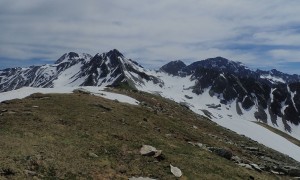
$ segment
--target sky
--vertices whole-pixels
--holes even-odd
[[[11,67],[36,65],[52,63],[65,53],[71,51],[80,53],[82,52],[92,54],[107,52],[112,49],[117,49],[127,57],[133,59],[147,68],[158,68],[171,60],[183,60],[186,64],[207,58],[221,56],[234,61],[239,61],[252,68],[267,69],[277,69],[290,74],[300,74],[300,0],[294,0],[170,0],[56,0],[0,0],[0,69]]]

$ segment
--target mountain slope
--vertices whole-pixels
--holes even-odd
[[[165,96],[175,99],[179,102],[184,101],[194,106],[201,106],[196,109],[192,107],[196,113],[200,109],[205,109],[221,116],[217,117],[215,114],[215,119],[221,119],[230,116],[230,117],[246,119],[252,121],[260,121],[290,134],[300,140],[299,124],[300,120],[299,88],[300,80],[299,75],[288,75],[275,70],[267,71],[253,71],[238,62],[233,62],[221,57],[217,57],[193,63],[187,66],[181,66],[181,68],[177,68],[176,61],[170,63],[162,67],[161,71],[169,75],[162,74],[157,76],[165,77],[171,75],[173,78],[166,78],[165,83],[165,88],[144,88],[149,91],[159,91]],[[182,84],[174,84],[170,81],[177,81],[178,77],[192,83],[189,83],[188,87],[181,88]],[[197,100],[200,100],[200,96],[207,96],[208,99],[216,97],[218,101],[210,100],[204,102],[194,101],[186,96],[193,97]],[[210,106],[211,102],[215,102],[215,109],[211,108],[207,109],[204,105]],[[165,90],[171,86],[173,97],[168,96],[170,90]],[[214,110],[220,108],[223,112]],[[185,95],[183,91],[188,91]],[[193,91],[190,94],[189,90]],[[174,88],[175,85],[179,87]],[[199,97],[193,95],[197,94]]]
[[[1,161],[0,178],[17,179],[33,178],[52,179],[125,179],[133,177],[149,177],[157,179],[174,179],[175,177],[170,170],[170,164],[180,168],[183,173],[182,179],[272,179],[280,178],[288,179],[292,176],[296,176],[299,170],[293,168],[299,168],[299,164],[290,158],[253,141],[223,128],[209,120],[200,116],[172,101],[150,94],[138,91],[109,89],[115,93],[123,93],[139,101],[141,105],[129,105],[89,94],[85,91],[77,91],[72,94],[34,94],[22,100],[11,100],[0,103],[1,116],[0,139],[1,146],[0,157]],[[235,159],[240,161],[240,166],[234,162],[198,146],[194,143],[200,143],[211,149],[220,148],[235,155]],[[140,149],[144,144],[153,146],[163,151],[160,158],[149,156],[141,156]],[[255,164],[263,169],[261,173],[255,170],[249,164]],[[242,167],[243,164],[248,164],[248,168]],[[278,176],[279,172],[285,175]]]

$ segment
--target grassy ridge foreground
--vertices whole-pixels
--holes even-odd
[[[1,115],[0,120],[0,178],[5,179],[125,179],[131,177],[149,177],[163,179],[177,179],[170,171],[170,164],[180,168],[183,173],[182,179],[284,179],[289,177],[275,175],[267,172],[259,172],[238,166],[231,161],[195,146],[191,145],[187,142],[198,142],[212,146],[225,148],[242,158],[259,164],[260,160],[257,156],[245,152],[240,146],[254,146],[259,148],[267,154],[276,157],[278,161],[296,165],[295,161],[237,134],[225,129],[206,119],[195,114],[178,104],[160,97],[141,92],[127,91],[120,92],[131,96],[140,101],[142,105],[136,106],[109,100],[84,93],[62,94],[34,94],[22,100],[11,100],[0,104]],[[143,144],[151,145],[163,151],[164,159],[160,161],[154,158],[140,155],[139,150]]]

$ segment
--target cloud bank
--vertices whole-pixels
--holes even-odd
[[[26,65],[32,63],[42,64],[57,60],[63,53],[71,51],[80,52],[86,52],[92,54],[104,52],[116,48],[123,52],[127,58],[131,58],[146,66],[156,68],[171,60],[182,59],[187,62],[213,57],[221,56],[234,60],[240,61],[252,67],[267,68],[277,68],[287,72],[300,74],[299,68],[300,64],[300,24],[299,13],[300,1],[294,0],[189,0],[184,1],[174,0],[88,0],[84,1],[76,0],[67,0],[63,1],[55,0],[1,0],[0,5],[0,60],[2,68],[11,66]]]

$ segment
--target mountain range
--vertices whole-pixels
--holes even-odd
[[[116,49],[105,53],[99,53],[94,56],[84,53],[69,52],[60,57],[54,64],[50,64],[39,66],[31,66],[27,68],[8,68],[0,71],[0,92],[10,91],[24,87],[40,87],[45,88],[87,86],[116,87],[122,87],[154,93],[173,100],[190,109],[199,114],[206,116],[221,125],[237,132],[245,134],[252,137],[254,132],[247,132],[247,130],[239,127],[250,122],[257,122],[266,124],[290,135],[300,140],[300,76],[283,73],[274,69],[269,71],[257,70],[250,69],[241,63],[229,60],[222,57],[212,58],[195,62],[189,65],[179,60],[170,62],[163,66],[158,70],[151,70],[144,68],[136,62],[126,57]]]

